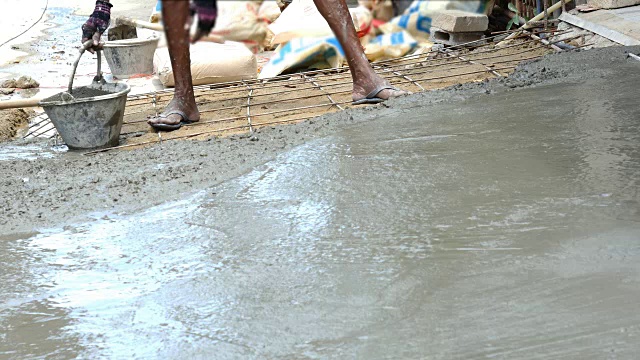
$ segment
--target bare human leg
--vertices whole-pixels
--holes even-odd
[[[190,67],[190,55],[189,48],[190,44],[189,31],[189,1],[183,0],[162,0],[162,14],[172,67],[175,79],[175,90],[174,97],[165,109],[163,114],[148,121],[151,126],[160,130],[174,130],[180,127],[180,123],[198,121],[200,117],[195,100]]]
[[[314,0],[319,11],[327,21],[342,47],[345,53],[349,66],[353,80],[353,93],[352,97],[354,101],[361,100],[370,95],[384,100],[395,97],[407,94],[407,92],[396,89],[383,89],[376,93],[376,90],[390,85],[385,79],[375,73],[364,53],[360,42],[358,38],[345,0]]]
[[[167,106],[163,114],[148,121],[151,126],[163,130],[176,130],[182,122],[198,121],[200,117],[194,97],[192,79],[190,71],[189,34],[189,0],[163,0],[162,10],[170,56],[175,79],[175,96]],[[365,56],[353,25],[345,0],[313,0],[320,12],[324,16],[344,50],[351,72],[354,84],[352,97],[354,101],[363,99],[369,95],[382,99],[387,99],[407,94],[405,91],[383,87],[389,85],[387,81],[375,73]]]

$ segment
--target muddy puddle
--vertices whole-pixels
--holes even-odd
[[[134,214],[95,213],[93,222],[0,238],[0,357],[218,358],[507,358],[634,358],[640,351],[640,314],[636,308],[640,293],[640,152],[640,111],[633,91],[637,78],[622,76],[593,88],[592,84],[555,85],[508,92],[450,104],[400,109],[392,116],[338,131],[335,135],[304,144],[238,178],[184,199]]]

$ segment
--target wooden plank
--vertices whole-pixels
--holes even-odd
[[[626,35],[601,24],[586,20],[580,17],[566,13],[562,13],[559,18],[560,20],[589,31],[626,46],[640,45],[640,40],[634,38]]]

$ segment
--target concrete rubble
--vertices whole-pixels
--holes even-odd
[[[627,7],[636,5],[640,5],[640,0],[587,0],[587,4],[597,8],[606,9],[611,9]]]
[[[17,79],[10,79],[3,82],[0,86],[0,88],[14,88],[25,89],[38,88],[40,85],[38,81],[29,76],[22,76]]]
[[[636,5],[621,8],[603,9],[583,11],[576,9],[562,13],[559,17],[560,23],[557,27],[561,34],[552,38],[554,41],[565,40],[574,46],[578,46],[587,48],[596,47],[618,46],[621,45],[629,46],[640,45],[640,5]],[[620,3],[616,5],[623,5],[627,3]]]

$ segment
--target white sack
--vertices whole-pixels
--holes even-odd
[[[191,70],[193,81],[193,85],[200,85],[242,80],[257,78],[257,61],[255,55],[241,43],[227,41],[223,44],[204,42],[200,42],[190,46],[191,60]],[[171,87],[175,85],[174,78],[169,55],[167,48],[157,48],[154,58],[154,71],[159,77],[163,85]]]

